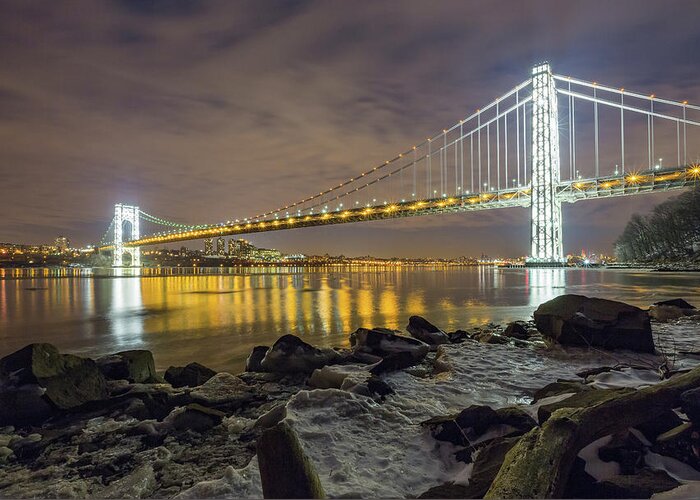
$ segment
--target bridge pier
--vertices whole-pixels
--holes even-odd
[[[139,219],[139,207],[119,204],[115,204],[114,229],[114,234],[113,267],[123,267],[123,256],[125,253],[131,255],[131,262],[129,267],[141,267],[140,256],[140,247],[124,247],[124,225],[128,223],[128,232],[127,241],[131,241],[140,237]]]
[[[531,248],[530,255],[526,260],[527,266],[558,267],[566,264],[562,248],[562,229],[561,202],[556,195],[556,188],[560,180],[560,170],[557,98],[554,80],[549,63],[542,63],[532,69],[532,144],[531,217]]]

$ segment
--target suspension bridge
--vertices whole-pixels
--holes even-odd
[[[587,199],[627,196],[694,186],[700,179],[700,106],[554,74],[548,62],[534,67],[529,78],[492,102],[451,126],[381,163],[317,193],[260,214],[213,224],[183,224],[151,215],[132,205],[116,204],[113,220],[99,244],[100,251],[112,251],[114,266],[123,266],[125,253],[130,256],[130,266],[140,266],[140,248],[144,246],[305,227],[511,207],[530,207],[531,221],[529,266],[563,266],[561,205]],[[141,223],[167,229],[142,235]]]

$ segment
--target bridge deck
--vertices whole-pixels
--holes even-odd
[[[179,242],[197,239],[292,229],[296,228],[379,220],[437,214],[512,207],[528,207],[530,203],[530,187],[523,187],[459,196],[408,201],[375,206],[284,218],[278,218],[244,223],[212,225],[204,228],[179,231],[149,236],[123,243],[126,248]],[[694,165],[689,167],[675,168],[588,179],[581,179],[562,182],[557,189],[557,197],[563,202],[571,203],[587,199],[634,195],[683,188],[700,183],[700,166]],[[113,246],[104,246],[100,250],[111,250]]]

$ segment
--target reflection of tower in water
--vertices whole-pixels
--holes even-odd
[[[117,277],[110,280],[112,287],[111,295],[112,301],[109,313],[109,319],[111,323],[111,328],[118,345],[133,346],[141,343],[144,330],[143,302],[141,291],[141,280],[137,275],[133,277]]]
[[[565,293],[566,279],[565,274],[566,270],[562,268],[526,268],[526,289],[529,296],[529,305],[535,307],[539,306],[542,303],[550,300]]]

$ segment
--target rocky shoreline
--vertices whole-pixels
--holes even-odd
[[[693,426],[700,425],[700,375],[692,335],[700,324],[696,308],[680,299],[655,304],[647,310],[608,300],[566,294],[541,305],[530,320],[447,333],[420,316],[410,317],[405,333],[383,328],[361,328],[350,334],[351,349],[317,348],[290,334],[271,345],[254,347],[241,374],[218,373],[196,362],[158,374],[150,351],[125,351],[93,360],[62,353],[49,344],[32,344],[0,360],[0,497],[96,498],[303,497],[307,496],[461,498],[540,496],[638,498],[681,487],[687,480],[700,480],[700,436]],[[673,351],[675,324],[690,332],[682,350]]]

